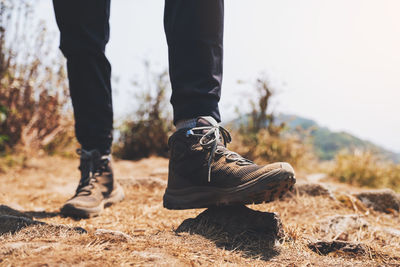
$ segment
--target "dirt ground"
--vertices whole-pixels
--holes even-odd
[[[205,210],[171,211],[162,208],[162,197],[166,186],[168,160],[160,158],[152,158],[139,161],[114,161],[116,175],[125,190],[126,198],[123,202],[105,209],[101,216],[89,219],[79,220],[61,217],[58,212],[63,203],[73,194],[79,179],[78,160],[59,157],[43,157],[29,160],[27,168],[10,170],[0,175],[0,203],[5,214],[27,217],[46,223],[14,228],[18,230],[0,234],[0,266],[68,266],[72,265],[87,266],[123,266],[127,265],[150,266],[195,266],[202,265],[225,266],[237,265],[244,266],[400,266],[400,220],[398,212],[382,213],[360,206],[351,199],[350,193],[359,189],[327,182],[326,186],[332,190],[332,195],[313,196],[307,195],[296,195],[268,204],[247,206],[260,211],[276,212],[280,215],[285,233],[284,238],[271,247],[253,246],[231,246],[207,231],[197,234],[175,231],[185,219],[193,218]],[[309,244],[318,240],[341,241],[362,245],[365,251],[361,253],[350,251],[332,251],[325,256],[310,249]],[[330,228],[332,215],[351,219],[356,224]],[[87,232],[76,230],[72,227],[83,227]],[[301,182],[307,180],[298,177]]]

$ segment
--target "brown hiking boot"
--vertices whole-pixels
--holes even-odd
[[[111,155],[102,155],[96,150],[87,151],[80,148],[77,152],[80,156],[80,164],[79,168],[81,172],[81,179],[74,196],[65,203],[61,210],[61,213],[66,216],[85,218],[96,216],[100,214],[104,207],[122,201],[124,197],[124,193],[122,187],[115,181],[111,164]]]
[[[168,185],[164,197],[164,206],[168,209],[181,209],[204,208],[221,205],[246,204],[269,202],[278,198],[295,184],[294,171],[290,164],[282,162],[259,166],[254,163],[227,149],[225,144],[231,141],[230,134],[211,117],[198,117],[196,128],[178,130],[169,138],[169,144],[171,151],[169,167]]]

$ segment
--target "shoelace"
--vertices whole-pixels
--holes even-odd
[[[90,193],[90,189],[94,188],[93,187],[93,183],[96,182],[96,177],[100,175],[101,175],[104,170],[105,166],[109,160],[109,157],[105,156],[101,157],[101,163],[97,164],[95,167],[95,163],[93,159],[93,154],[89,151],[88,151],[81,149],[77,149],[77,154],[80,155],[81,161],[85,162],[89,165],[83,170],[82,166],[79,167],[83,174],[78,187],[79,194],[81,192],[85,192]]]
[[[191,129],[186,132],[186,136],[194,136],[201,137],[199,143],[205,150],[210,150],[210,154],[208,160],[208,182],[211,182],[211,164],[214,158],[215,154],[223,154],[228,160],[240,162],[243,164],[252,164],[251,161],[244,158],[238,154],[229,150],[225,148],[227,144],[231,142],[232,139],[230,133],[226,129],[218,125],[213,126],[206,126],[196,127]],[[218,144],[222,141],[224,145],[224,149],[218,148]]]

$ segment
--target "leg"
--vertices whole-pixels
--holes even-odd
[[[107,205],[121,201],[124,197],[123,190],[115,180],[113,176],[110,153],[110,148],[112,141],[113,115],[110,78],[111,74],[111,67],[104,53],[109,37],[109,21],[110,0],[53,0],[57,23],[61,33],[61,43],[60,47],[66,58],[71,97],[74,109],[76,136],[83,148],[79,150],[81,178],[75,194],[61,209],[61,213],[68,216],[81,217],[89,217],[98,215],[103,209]]]
[[[110,76],[111,78],[111,67],[104,53],[109,37],[109,22],[110,0],[53,0],[57,23],[61,33],[61,42],[60,47],[67,60],[67,66],[71,97],[74,110],[76,136],[83,149],[88,150],[97,149],[103,154],[109,154],[112,141],[113,115]]]
[[[221,205],[244,204],[259,203],[273,201],[289,189],[295,182],[293,168],[287,163],[276,163],[263,166],[259,166],[235,153],[227,149],[225,145],[232,140],[227,130],[218,125],[220,118],[218,107],[220,96],[222,76],[223,28],[223,0],[166,0],[165,13],[165,28],[169,49],[170,75],[173,91],[171,100],[174,110],[174,121],[178,129],[169,139],[171,153],[169,165],[168,185],[164,195],[164,207],[171,209],[205,208]]]
[[[164,25],[167,38],[169,53],[169,68],[171,81],[173,90],[171,100],[174,110],[174,122],[181,120],[190,119],[202,116],[211,116],[218,121],[220,121],[220,116],[218,106],[221,93],[223,48],[223,24],[224,4],[224,0],[165,0],[165,6]]]

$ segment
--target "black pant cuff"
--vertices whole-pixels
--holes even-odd
[[[173,107],[174,111],[174,123],[176,126],[176,124],[179,120],[183,120],[196,118],[200,116],[212,116],[217,122],[221,122],[220,114],[218,106],[218,101],[214,100],[216,101],[209,101],[206,103],[192,102],[188,102],[182,105],[176,106]]]

